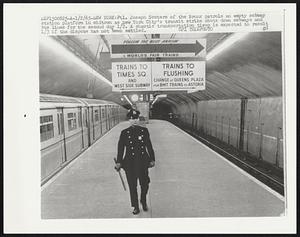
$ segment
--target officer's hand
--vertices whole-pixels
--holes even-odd
[[[121,164],[120,163],[116,163],[115,166],[116,171],[119,171],[121,168]]]
[[[149,168],[151,168],[155,166],[155,161],[151,161],[149,164]]]

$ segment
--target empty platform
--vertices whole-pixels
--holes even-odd
[[[257,181],[213,151],[167,121],[150,120],[148,127],[156,157],[156,166],[149,171],[151,181],[148,196],[149,212],[142,212],[136,216],[132,215],[128,187],[124,170],[121,171],[126,182],[127,192],[124,191],[117,173],[114,169],[114,162],[112,158],[116,157],[118,140],[121,130],[130,125],[126,121],[115,127],[55,177],[42,187],[41,204],[42,219],[99,218],[140,218],[181,217],[247,217],[278,216],[285,212],[284,198],[270,190],[264,185]]]

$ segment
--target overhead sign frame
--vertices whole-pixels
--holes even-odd
[[[157,39],[137,40],[133,39],[131,40],[124,40],[111,44],[112,74],[113,91],[123,92],[146,91],[194,91],[205,90],[205,73],[206,39]]]
[[[111,58],[153,58],[160,57],[164,58],[175,57],[196,57],[200,58],[205,59],[206,55],[206,39],[153,39],[137,40],[133,39],[131,40],[124,40],[111,44],[110,49],[111,54]]]

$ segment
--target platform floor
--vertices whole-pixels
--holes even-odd
[[[166,121],[150,120],[150,124],[147,125],[156,155],[156,166],[149,171],[151,180],[148,198],[149,212],[142,212],[136,216],[132,215],[130,203],[129,192],[123,190],[118,174],[114,169],[113,159],[116,155],[118,138],[121,130],[129,126],[128,122],[123,122],[115,127],[80,156],[59,174],[42,187],[41,200],[42,219],[101,218],[140,218],[181,217],[243,217],[278,216],[284,212],[285,208],[283,198],[267,189],[258,181],[250,177],[210,149],[173,125]],[[126,178],[123,170],[122,173],[126,183]]]

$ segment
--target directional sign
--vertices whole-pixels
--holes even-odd
[[[205,61],[171,61],[169,62],[152,62],[152,89],[161,91],[164,90],[205,90]]]
[[[163,62],[112,62],[112,75],[113,91],[161,91],[168,90],[166,91],[179,90],[205,90],[205,61],[165,61]]]
[[[111,58],[154,58],[161,57],[159,58],[182,57],[196,57],[200,58],[205,59],[206,53],[206,39],[150,39],[148,40],[124,40],[118,43],[111,44]]]
[[[112,75],[113,91],[147,91],[151,90],[151,62],[116,62],[112,64]]]

